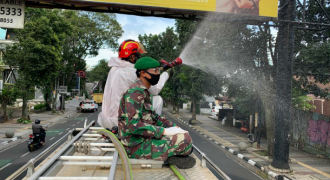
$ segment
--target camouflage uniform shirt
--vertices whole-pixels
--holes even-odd
[[[164,132],[164,128],[176,126],[174,123],[168,120],[164,116],[156,114],[152,105],[152,98],[147,89],[139,78],[138,80],[131,84],[120,100],[119,111],[118,125],[119,129],[119,138],[124,146],[135,146],[143,142],[147,139],[160,139],[163,137],[162,134]]]

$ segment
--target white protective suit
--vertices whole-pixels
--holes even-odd
[[[102,110],[99,114],[98,118],[98,122],[102,127],[111,129],[114,126],[118,126],[118,113],[119,105],[121,97],[132,83],[137,80],[136,71],[133,64],[127,61],[121,60],[121,58],[115,57],[111,57],[108,63],[108,67],[112,67],[108,75],[107,80],[104,91],[102,106]],[[163,103],[161,96],[157,96],[165,84],[169,77],[168,72],[163,72],[160,77],[159,83],[149,88],[149,92],[153,95],[153,106],[157,114],[161,114]]]

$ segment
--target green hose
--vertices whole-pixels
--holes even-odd
[[[172,170],[179,179],[180,180],[186,180],[180,173],[176,168],[174,165],[169,165]]]

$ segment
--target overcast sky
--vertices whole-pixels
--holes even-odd
[[[167,27],[174,27],[175,21],[174,19],[170,19],[151,17],[142,17],[138,16],[128,15],[117,14],[117,20],[121,25],[124,32],[122,36],[118,41],[119,45],[123,40],[129,39],[138,40],[138,35],[141,34],[141,35],[148,34],[158,34],[165,31]],[[99,50],[99,54],[97,57],[89,58],[91,57],[86,58],[86,61],[87,65],[91,67],[97,65],[98,61],[102,59],[107,59],[107,60],[114,56],[118,56],[118,53],[112,51],[108,49],[101,49]]]

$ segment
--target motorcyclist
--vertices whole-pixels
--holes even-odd
[[[98,117],[98,122],[102,127],[111,129],[114,126],[118,126],[118,115],[119,103],[120,99],[123,94],[127,89],[137,78],[136,74],[136,70],[134,67],[135,62],[140,58],[141,54],[146,53],[144,46],[140,43],[136,41],[132,40],[126,40],[122,42],[119,48],[119,57],[111,57],[108,63],[108,66],[112,67],[108,75],[107,81],[105,86],[103,99],[102,106],[102,111]],[[155,109],[156,113],[161,114],[162,107],[163,103],[163,99],[159,96],[157,96],[165,84],[169,77],[169,73],[165,72],[160,75],[159,83],[149,88],[149,92],[153,95],[153,106]],[[167,63],[164,60],[163,63]]]
[[[36,123],[32,125],[33,134],[35,137],[38,133],[40,138],[40,143],[43,144],[44,144],[45,140],[45,134],[46,128],[45,130],[41,124],[40,126],[40,120],[36,119],[35,122]]]

